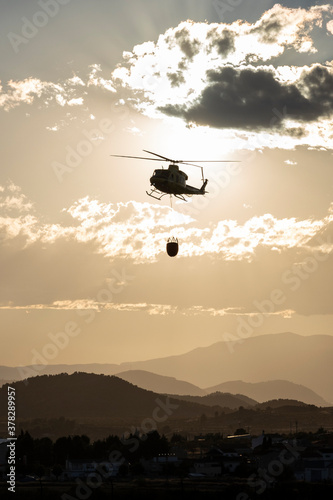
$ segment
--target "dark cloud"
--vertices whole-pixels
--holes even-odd
[[[183,52],[189,60],[192,60],[194,56],[198,54],[200,50],[201,43],[196,39],[191,40],[191,36],[189,31],[185,27],[175,32],[175,39]]]
[[[226,57],[230,53],[235,50],[235,40],[236,34],[227,29],[224,29],[221,34],[217,31],[217,27],[207,33],[207,38],[212,40],[210,47],[210,50],[212,47],[216,47],[217,51],[221,56]]]
[[[302,127],[290,127],[292,128],[287,128],[282,131],[288,135],[288,136],[296,138],[301,138],[305,136],[306,134],[306,133]]]
[[[241,70],[237,70],[231,67],[225,67],[217,71],[208,71],[207,76],[207,85],[197,100],[189,106],[179,105],[169,105],[159,109],[167,115],[181,117],[188,122],[193,122],[200,125],[207,125],[217,128],[246,128],[257,129],[271,127],[280,127],[286,118],[306,122],[312,121],[332,110],[333,101],[332,96],[332,75],[325,69],[316,68],[303,78],[302,83],[308,91],[306,97],[295,84],[283,84],[276,79],[273,72],[266,70],[255,70],[251,68]],[[301,132],[297,131],[297,136]]]
[[[269,18],[262,19],[259,26],[253,29],[253,33],[258,33],[260,41],[264,43],[276,43],[277,39],[282,27],[281,17],[280,13],[273,13]]]
[[[178,72],[171,73],[167,73],[167,76],[170,82],[172,87],[176,87],[183,83],[185,83],[185,79],[181,71],[176,71]]]
[[[187,69],[188,66],[186,58],[183,58],[178,64],[178,66],[179,70],[183,70]]]
[[[324,112],[325,108],[328,114],[333,111],[333,74],[329,72],[327,68],[319,65],[315,65],[311,70],[311,71],[305,74],[302,80],[302,84],[309,95],[310,101],[321,103]]]

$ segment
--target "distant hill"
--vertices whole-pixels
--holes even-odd
[[[275,399],[287,399],[299,401],[308,404],[313,404],[317,406],[330,406],[326,401],[313,391],[302,385],[297,384],[284,380],[270,380],[272,381],[252,383],[240,381],[233,381],[225,382],[205,389],[208,393],[217,391],[236,393],[240,393],[254,399],[260,403]]]
[[[22,419],[47,418],[57,418],[63,416],[69,419],[74,418],[94,418],[99,417],[126,418],[130,417],[134,420],[140,418],[154,418],[155,412],[160,419],[162,416],[184,418],[200,416],[204,412],[209,414],[211,408],[198,404],[169,398],[170,404],[177,405],[177,410],[173,406],[165,412],[163,409],[167,403],[167,397],[135,386],[117,377],[82,373],[73,373],[75,374],[46,375],[28,379],[27,383],[21,381],[11,384],[16,390],[16,417]],[[7,414],[7,386],[3,386],[0,390],[0,418],[5,418]]]
[[[17,380],[41,374],[82,371],[93,373],[102,373],[109,375],[131,370],[142,370],[188,382],[202,388],[209,387],[215,387],[219,384],[233,380],[241,380],[248,383],[254,383],[278,380],[282,379],[310,389],[328,403],[333,404],[333,386],[331,382],[333,378],[333,336],[323,335],[302,336],[288,332],[276,334],[253,336],[245,339],[239,338],[237,342],[231,342],[221,341],[207,347],[201,347],[180,355],[135,362],[129,362],[118,364],[56,365],[48,365],[37,370],[33,367],[0,367],[0,379],[11,380]],[[287,397],[293,399],[300,399],[296,394],[268,394],[264,399]],[[307,399],[310,404],[324,404],[317,400]],[[249,397],[260,401],[255,394],[245,393]],[[214,389],[223,392],[235,392],[228,389]],[[243,390],[235,390],[236,393],[245,394]]]
[[[258,434],[264,429],[272,429],[276,432],[289,432],[291,423],[297,421],[302,430],[314,432],[321,426],[330,428],[332,422],[333,408],[320,408],[288,401],[276,403],[270,401],[260,407],[246,405],[247,398],[240,395],[211,394],[202,397],[194,396],[166,396],[140,388],[118,377],[83,373],[38,376],[26,380],[12,383],[16,391],[16,427],[19,433],[21,429],[28,430],[33,436],[40,437],[50,436],[53,440],[64,435],[85,434],[94,439],[100,439],[111,434],[121,436],[126,432],[133,432],[138,428],[142,434],[157,428],[159,432],[168,434],[184,432],[194,435],[202,433],[233,433],[238,427],[251,428],[251,433]],[[7,431],[7,384],[0,389],[0,434],[5,435]],[[227,411],[225,406],[237,406]]]
[[[333,404],[333,387],[331,381],[333,377],[333,336],[325,335],[302,336],[287,332],[285,333],[255,336],[244,339],[239,339],[239,343],[233,343],[222,341],[207,347],[200,347],[185,354],[131,363],[123,363],[122,366],[133,369],[141,369],[187,381],[204,388],[232,380],[243,380],[250,383],[284,379],[309,388],[317,393],[326,401]],[[267,399],[280,396],[270,395]],[[245,394],[255,399],[255,395]],[[244,395],[244,391],[235,391]],[[227,390],[225,392],[235,392]]]
[[[178,396],[183,400],[204,404],[210,406],[219,406],[223,408],[236,409],[242,406],[245,408],[253,407],[259,403],[252,399],[247,397],[240,394],[235,395],[228,393],[215,392],[204,396]]]
[[[116,376],[133,384],[145,389],[160,393],[174,395],[185,395],[198,396],[205,395],[206,391],[188,382],[175,379],[177,378],[159,375],[143,370],[131,370],[123,372],[117,373]]]
[[[106,364],[92,363],[90,364],[62,364],[54,365],[50,364],[44,365],[33,365],[12,367],[4,366],[0,366],[0,380],[3,379],[12,382],[12,381],[21,380],[32,377],[42,375],[52,375],[65,373],[70,374],[77,372],[93,373],[97,374],[112,375],[119,371],[119,365],[115,364]]]
[[[10,384],[12,380],[1,380],[0,378],[0,387],[1,387],[5,384]]]
[[[300,401],[289,399],[272,399],[274,400],[267,401],[263,403],[259,403],[254,407],[264,409],[270,408],[274,409],[278,408],[295,407],[304,407],[308,406],[307,404]]]

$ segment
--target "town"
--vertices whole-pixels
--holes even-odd
[[[48,437],[34,438],[26,431],[21,431],[16,442],[17,476],[16,494],[25,498],[35,498],[40,490],[43,498],[117,498],[130,493],[132,498],[164,498],[163,495],[172,492],[175,498],[201,498],[200,494],[213,495],[223,493],[223,498],[233,498],[237,500],[245,500],[259,495],[263,498],[290,498],[312,498],[333,493],[333,433],[321,428],[314,432],[301,432],[286,434],[267,434],[263,431],[261,435],[255,436],[238,427],[233,435],[225,436],[220,433],[204,433],[192,436],[184,433],[174,433],[168,438],[155,430],[146,434],[135,433],[120,437],[113,435],[91,442],[87,435],[60,437],[54,442]],[[5,484],[7,471],[6,462],[7,444],[4,439],[0,446],[1,498],[6,498]]]

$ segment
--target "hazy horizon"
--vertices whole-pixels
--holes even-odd
[[[191,349],[185,350],[176,354],[167,355],[167,354],[157,357],[137,359],[129,359],[119,360],[119,362],[106,361],[106,362],[99,361],[97,362],[92,360],[85,363],[76,362],[66,363],[53,363],[47,356],[43,356],[43,352],[34,351],[31,365],[34,366],[37,360],[41,359],[41,365],[47,366],[66,365],[106,365],[110,364],[119,366],[139,362],[150,361],[156,359],[161,359],[176,356],[181,356],[201,348],[208,348],[220,343],[226,342],[226,345],[230,344],[230,352],[232,353],[237,348],[237,344],[246,339],[235,338],[235,340],[231,339],[221,340],[205,345],[199,345]],[[271,335],[280,335],[289,334],[302,337],[321,336],[328,336],[332,338],[333,334],[311,334],[311,333],[304,335],[292,332],[272,332],[268,334],[263,333],[251,336],[250,338],[261,337]],[[1,364],[0,366],[5,366],[11,368],[30,366],[30,365],[15,364],[11,365],[5,364],[7,365]],[[43,361],[47,361],[47,363],[43,363]]]

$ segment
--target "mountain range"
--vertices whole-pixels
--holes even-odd
[[[16,392],[16,431],[27,430],[36,437],[51,436],[55,438],[68,435],[85,434],[94,439],[99,439],[112,434],[122,435],[126,432],[135,432],[137,428],[141,434],[155,429],[168,434],[183,432],[197,435],[203,432],[231,434],[238,428],[251,428],[251,432],[255,435],[268,428],[275,432],[290,432],[291,423],[297,421],[301,430],[314,432],[322,425],[325,429],[331,425],[333,408],[321,408],[292,400],[276,400],[260,403],[241,395],[222,394],[218,392],[203,396],[169,396],[140,388],[118,377],[75,372],[75,374],[43,375],[11,383]],[[7,384],[0,389],[0,436],[7,433],[8,396]]]
[[[159,392],[198,395],[218,391],[243,394],[258,401],[282,397],[302,400],[308,403],[322,405],[333,403],[333,387],[331,383],[333,375],[333,336],[327,335],[303,336],[287,332],[276,334],[264,335],[243,339],[239,338],[237,342],[221,341],[207,347],[201,347],[184,354],[149,360],[116,364],[55,365],[18,367],[0,367],[0,380],[17,380],[39,374],[71,373],[78,371],[108,375],[119,374],[131,381],[141,372],[141,387],[158,390]],[[155,381],[150,375],[150,385],[144,382],[142,372],[150,372],[155,374]],[[173,379],[173,388],[170,380],[156,379],[158,375]],[[305,393],[301,386],[317,394]],[[270,382],[270,385],[259,386],[254,384]],[[285,384],[289,382],[294,384],[293,390]],[[297,398],[297,391],[304,395]],[[177,381],[183,381],[181,387]],[[227,384],[235,384],[230,388]]]
[[[285,380],[272,380],[264,382],[251,383],[238,380],[221,383],[213,387],[206,388],[207,393],[212,393],[217,391],[223,393],[227,392],[236,395],[241,394],[253,399],[260,403],[266,402],[272,399],[287,399],[301,401],[307,404],[313,404],[317,406],[329,406],[329,403],[312,390],[300,384],[296,384]]]
[[[135,386],[117,377],[76,372],[75,374],[44,375],[12,383],[16,393],[16,414],[18,419],[33,419],[58,418],[64,416],[68,418],[111,418],[124,419],[133,418],[133,420],[151,417],[157,421],[162,422],[171,416],[175,418],[185,418],[196,417],[211,408],[199,403],[176,400]],[[0,388],[0,417],[5,417],[7,410],[7,385]]]
[[[165,394],[180,395],[203,396],[209,393],[208,392],[191,383],[174,378],[176,377],[165,376],[143,370],[129,370],[115,374],[119,377],[139,387],[149,390]]]
[[[190,402],[194,402],[204,404],[208,406],[219,406],[222,408],[235,410],[241,407],[246,408],[250,408],[256,406],[258,402],[243,395],[239,394],[235,395],[228,393],[215,392],[215,393],[204,395],[206,396],[190,396],[186,395],[178,396],[172,396],[178,399]]]
[[[307,404],[313,404],[319,406],[329,406],[329,403],[313,391],[302,385],[293,383],[285,380],[273,380],[265,382],[250,383],[241,381],[231,381],[222,383],[215,386],[209,387],[203,389],[187,382],[181,381],[173,377],[162,376],[142,370],[130,370],[125,372],[117,373],[117,376],[142,388],[171,395],[189,396],[196,399],[188,399],[195,401],[201,399],[204,404],[215,404],[232,408],[237,408],[241,405],[246,406],[250,406],[273,399],[288,399],[301,401]],[[221,400],[210,403],[213,399],[203,397],[218,393],[220,398],[223,396],[223,401]],[[228,394],[231,398],[227,399]]]
[[[211,387],[221,383],[236,380],[242,380],[246,382],[264,382],[274,380],[284,380],[303,385],[319,394],[325,401],[333,402],[333,387],[331,381],[333,377],[333,336],[325,335],[302,336],[290,333],[281,333],[247,338],[231,346],[228,342],[219,342],[207,347],[200,347],[185,354],[121,365],[128,368],[146,370],[160,375],[173,376],[181,380],[185,380],[201,387]]]

